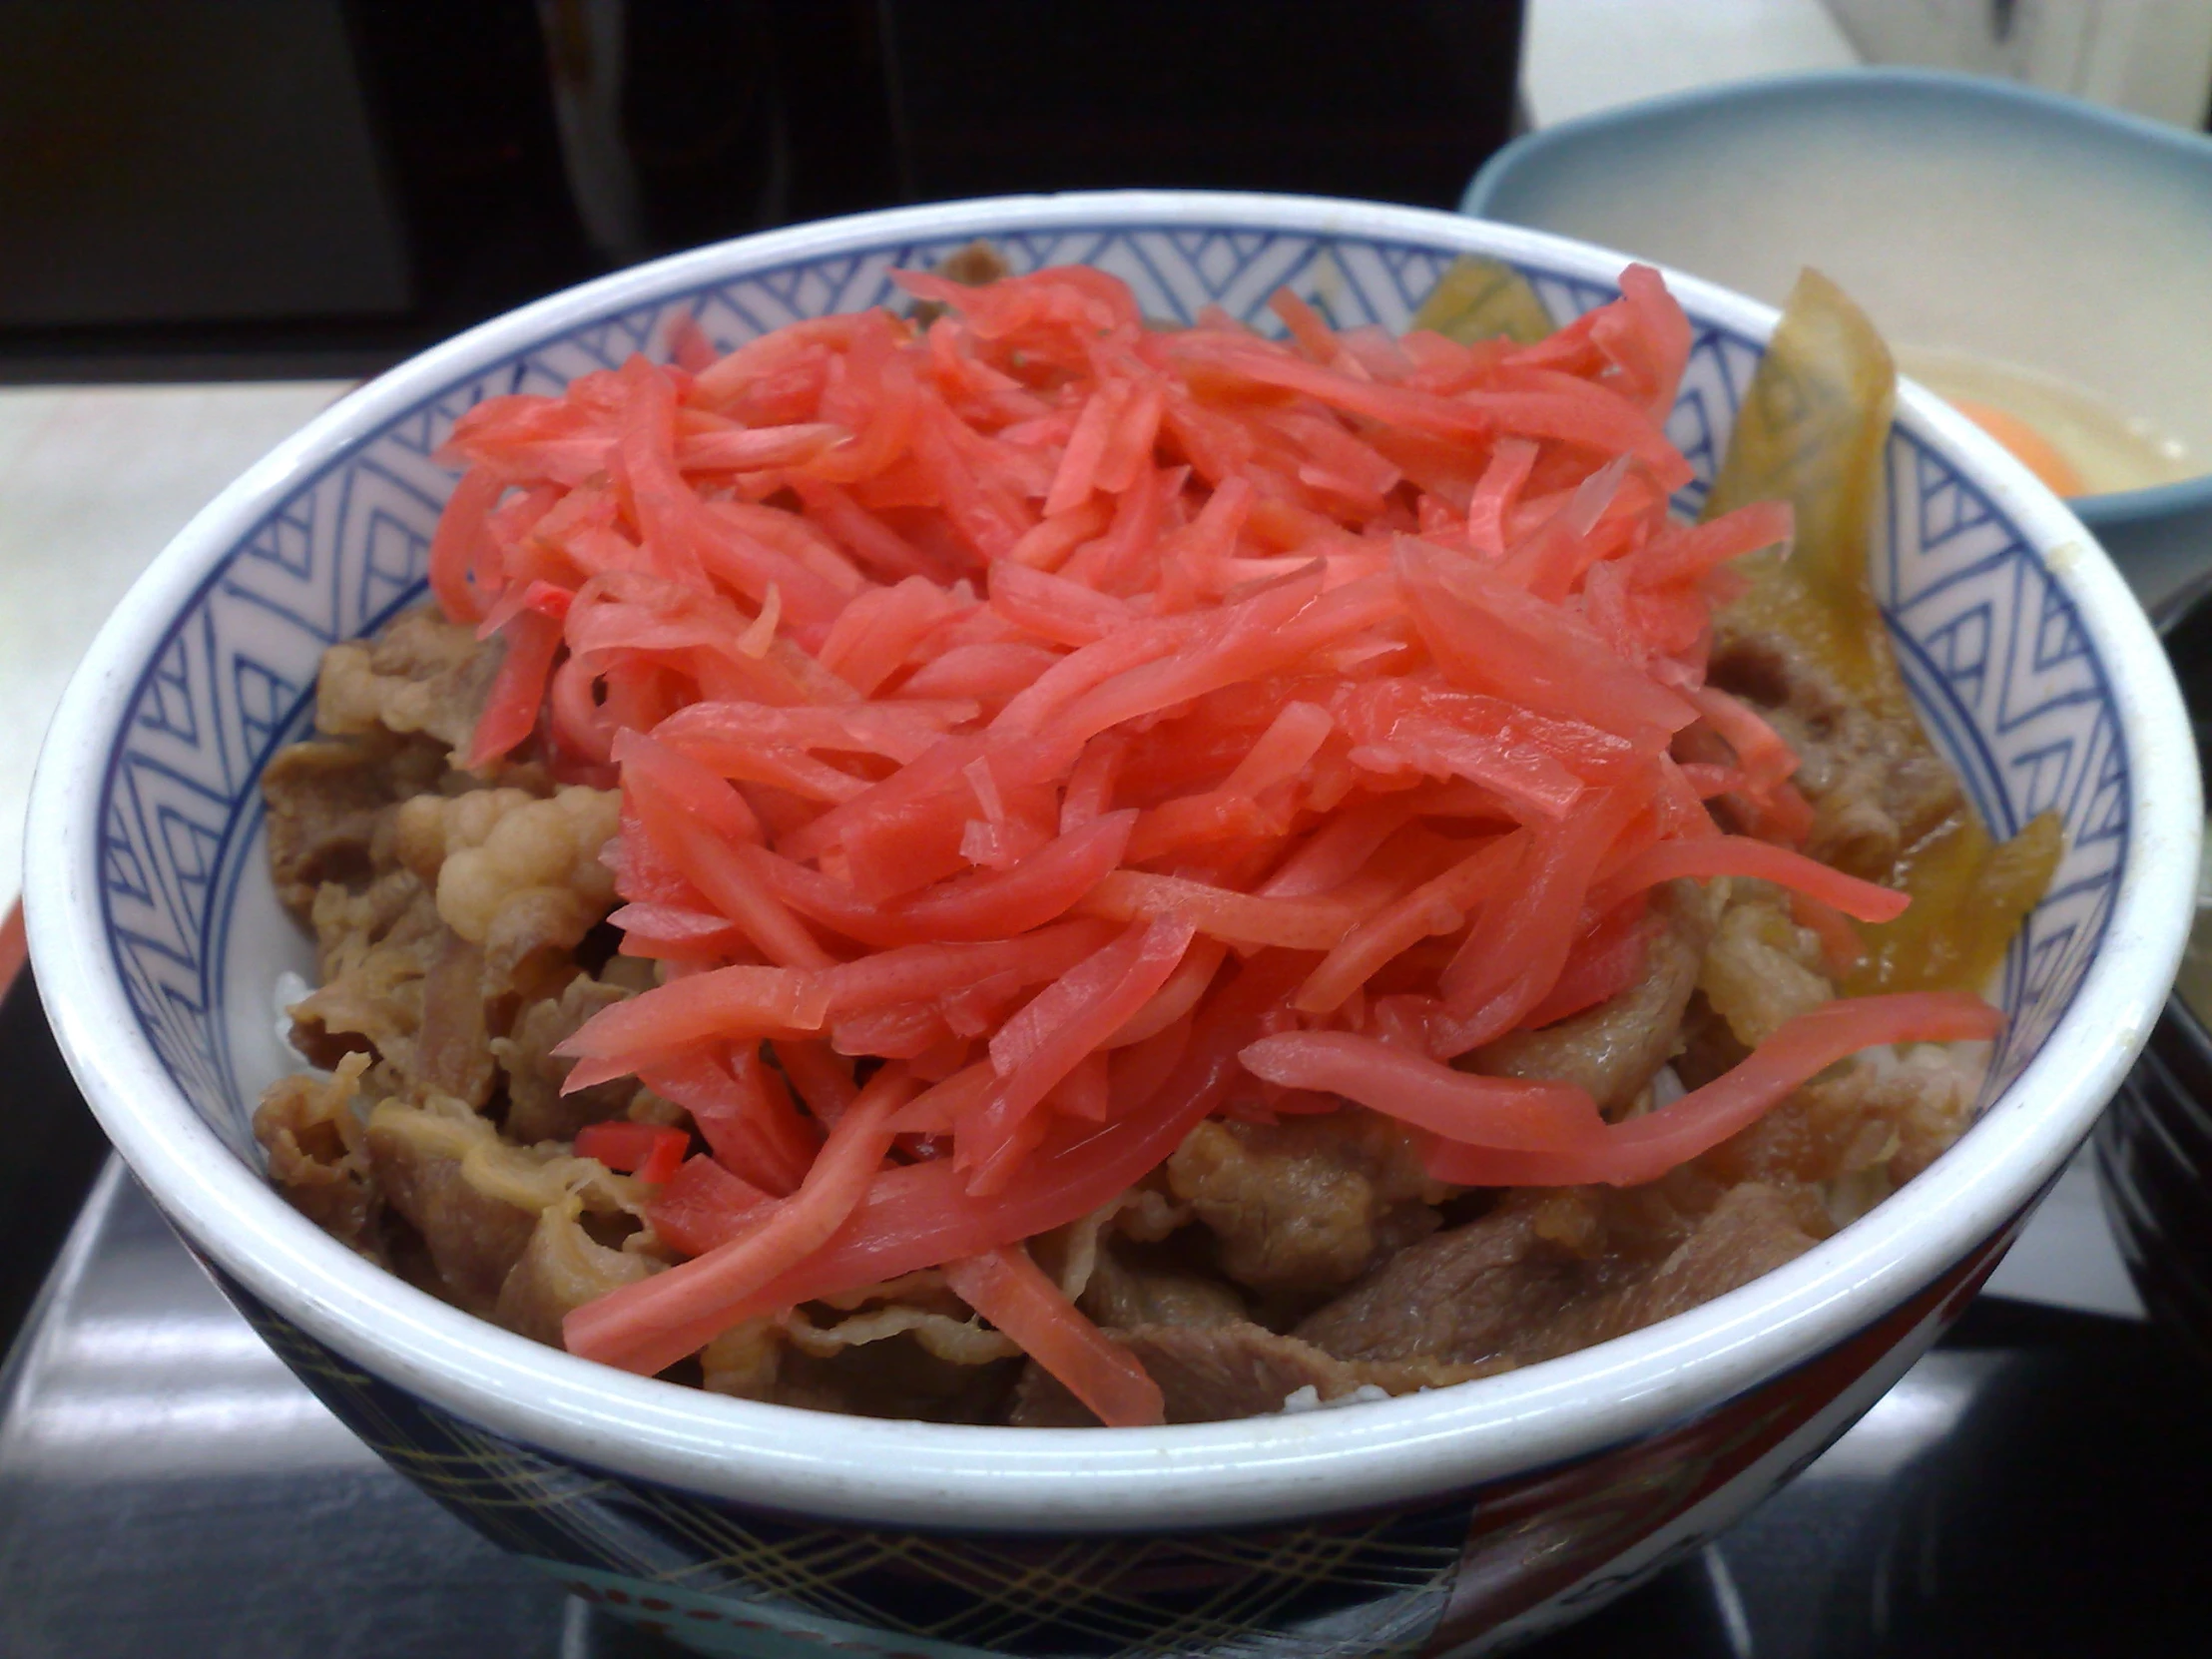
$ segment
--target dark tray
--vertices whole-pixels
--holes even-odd
[[[99,1135],[62,1071],[27,979],[0,1006],[10,1157],[0,1163],[0,1296],[45,1284],[0,1373],[0,1654],[10,1659],[137,1659],[149,1655],[339,1659],[587,1659],[674,1653],[605,1619],[472,1534],[375,1459],[299,1385],[219,1296],[125,1171],[111,1160],[60,1242],[81,1176],[98,1163]],[[1982,1297],[1949,1337],[1798,1481],[1713,1546],[1586,1622],[1525,1652],[1546,1659],[1997,1654],[2019,1657],[2194,1651],[2212,1626],[2212,1580],[2202,1556],[2212,1532],[2212,1382],[2150,1325]]]

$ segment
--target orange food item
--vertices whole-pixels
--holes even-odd
[[[1092,270],[1049,270],[976,287],[910,275],[905,286],[945,310],[923,328],[884,311],[795,324],[718,358],[691,327],[671,368],[636,357],[552,397],[498,397],[460,419],[449,452],[467,468],[431,549],[432,586],[447,612],[507,641],[474,755],[481,762],[534,745],[560,777],[623,788],[615,865],[626,951],[663,962],[665,983],[597,1014],[565,1044],[571,1090],[631,1073],[690,1111],[713,1155],[683,1165],[650,1208],[659,1237],[692,1258],[571,1314],[570,1349],[638,1372],[664,1369],[736,1322],[929,1267],[1110,1422],[1158,1421],[1159,1390],[1027,1258],[1021,1241],[1089,1214],[1157,1167],[1201,1118],[1362,1100],[1436,1137],[1435,1169],[1482,1182],[1649,1180],[1765,1110],[1823,1053],[1985,1028],[1962,998],[1898,998],[1786,1031],[1730,1076],[1639,1124],[1607,1125],[1579,1088],[1463,1074],[1449,1063],[1481,1044],[1599,1003],[1635,982],[1652,932],[1645,891],[1662,880],[1740,873],[1783,883],[1827,915],[1890,918],[1904,900],[1791,851],[1808,819],[1787,745],[1748,708],[1704,687],[1707,618],[1727,560],[1788,538],[1790,512],[1767,502],[1685,529],[1666,510],[1689,470],[1662,430],[1689,347],[1688,323],[1654,273],[1631,268],[1622,298],[1529,347],[1338,331],[1286,294],[1287,342],[1226,323],[1153,331],[1123,283]],[[1736,759],[1677,765],[1671,745],[1701,723]],[[1721,834],[1701,801],[1722,794],[1767,839]]]
[[[1952,397],[1951,405],[1991,436],[2051,490],[2061,496],[2076,496],[2087,492],[2082,477],[2063,453],[2032,425],[2009,412],[1978,400]]]

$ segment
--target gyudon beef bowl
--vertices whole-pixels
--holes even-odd
[[[706,249],[553,297],[435,349],[348,397],[211,505],[132,592],[73,684],[40,766],[29,876],[33,952],[65,1051],[117,1145],[246,1315],[335,1411],[440,1501],[586,1595],[712,1652],[780,1641],[1007,1653],[1454,1651],[1557,1623],[1712,1535],[1850,1423],[1929,1345],[1999,1256],[2133,1057],[2179,954],[2199,823],[2193,751],[2163,659],[2127,592],[2065,508],[1989,442],[1908,385],[1845,296],[1809,273],[1786,314],[1559,240],[1408,210],[1295,199],[1141,194],[951,205],[837,222]]]

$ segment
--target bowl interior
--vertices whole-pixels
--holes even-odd
[[[2212,501],[2212,333],[2200,324],[2212,303],[2212,141],[2037,92],[1960,77],[1912,72],[1859,71],[1746,85],[1652,101],[1525,138],[1492,160],[1469,190],[1464,211],[1622,248],[1780,304],[1802,264],[1818,265],[1866,306],[1914,372],[1947,389],[1945,353],[1963,353],[2058,377],[2179,441],[2176,477],[2196,478]],[[2008,385],[2020,415],[2064,414],[2034,382]]]
[[[556,390],[573,376],[663,348],[672,322],[691,314],[721,348],[797,318],[894,300],[893,268],[931,265],[968,236],[844,249],[700,282],[672,267],[666,290],[615,311],[560,321],[451,375],[397,415],[320,452],[262,500],[162,635],[113,730],[101,791],[98,902],[134,1018],[191,1106],[244,1161],[259,1163],[248,1120],[262,1088],[295,1063],[278,1041],[279,976],[308,971],[311,953],[273,898],[257,776],[270,754],[306,729],[319,653],[421,599],[428,539],[452,476],[430,457],[460,412],[488,394]],[[2053,887],[2007,954],[1996,994],[2013,1017],[1992,1065],[1986,1099],[2017,1077],[2067,1008],[2104,937],[2124,870],[2131,807],[2130,771],[2109,671],[2049,560],[2076,552],[2036,547],[2000,487],[1975,480],[1935,441],[1916,393],[1888,446],[1887,509],[1876,530],[1875,572],[1923,718],[1993,832],[2004,836],[2047,808],[2063,817],[2069,847]],[[1016,271],[1079,261],[1126,277],[1151,315],[1186,321],[1210,303],[1272,331],[1266,297],[1285,283],[1325,306],[1338,321],[1400,328],[1465,237],[1419,242],[1125,219],[993,236]],[[1760,351],[1752,318],[1718,315],[1691,294],[1695,347],[1669,430],[1697,472],[1677,504],[1694,513],[1711,481]],[[1524,238],[1514,259],[1561,321],[1614,297],[1603,255],[1528,255]]]

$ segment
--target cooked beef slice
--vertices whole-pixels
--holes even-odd
[[[404,1069],[412,1066],[414,1041],[422,1019],[424,979],[443,953],[450,935],[437,917],[432,897],[409,872],[400,869],[381,876],[365,891],[357,894],[328,883],[315,896],[312,913],[317,935],[318,988],[291,1008],[294,1044],[316,1059],[364,1046]]]
[[[1139,1361],[1163,1392],[1167,1423],[1215,1421],[1278,1411],[1290,1395],[1310,1386],[1326,1402],[1370,1384],[1394,1394],[1463,1382],[1502,1369],[1494,1366],[1435,1363],[1346,1363],[1295,1337],[1282,1336],[1245,1321],[1205,1326],[1149,1326],[1112,1334]],[[1042,1369],[1032,1364],[1024,1369],[1008,1420],[1016,1426],[1096,1426],[1097,1417]]]
[[[422,1011],[409,1066],[411,1080],[420,1091],[452,1096],[481,1111],[489,1101],[498,1070],[491,1050],[484,994],[484,959],[482,949],[447,932],[422,981]]]
[[[1272,1126],[1209,1119],[1193,1130],[1167,1163],[1168,1187],[1219,1240],[1221,1269],[1234,1281],[1256,1289],[1275,1291],[1323,1290],[1350,1283],[1381,1258],[1438,1225],[1430,1200],[1441,1194],[1423,1173],[1411,1142],[1396,1125],[1377,1114],[1350,1108],[1321,1118],[1293,1118]]]
[[[332,1076],[324,1080],[306,1072],[282,1078],[268,1091],[254,1115],[254,1133],[268,1154],[270,1175],[287,1201],[323,1230],[366,1257],[382,1259],[375,1228],[378,1199],[371,1180],[362,1127],[354,1105],[369,1056],[357,1052],[340,1059]]]
[[[480,649],[472,628],[446,622],[434,607],[427,606],[399,615],[374,640],[339,643],[325,652],[317,682],[316,728],[324,736],[341,737],[371,733],[423,734],[455,754],[465,751],[499,663],[499,651]]]
[[[462,1171],[467,1150],[481,1141],[452,1117],[386,1101],[370,1115],[364,1142],[380,1195],[419,1235],[438,1280],[431,1288],[467,1311],[488,1317],[495,1312],[504,1283],[530,1243],[539,1218],[533,1210],[483,1192]]]
[[[454,753],[464,748],[496,667],[497,653],[479,649],[470,629],[450,625],[428,608],[402,614],[374,641],[343,643],[326,651],[317,684],[316,737],[280,750],[263,771],[262,788],[268,808],[272,866],[279,897],[296,916],[305,917],[319,887],[331,881],[355,890],[391,860],[378,841],[391,833],[395,807],[404,800],[457,786],[449,771]],[[525,779],[532,769],[501,768],[502,774]]]
[[[1655,1190],[1617,1194],[1590,1190],[1509,1193],[1488,1216],[1405,1249],[1349,1293],[1302,1322],[1293,1334],[1344,1359],[1528,1364],[1604,1341],[1723,1293],[1809,1248],[1827,1226],[1810,1192],[1754,1183],[1721,1192],[1690,1177]],[[1698,1212],[1679,1204],[1684,1199],[1709,1206]]]
[[[393,805],[406,797],[435,786],[445,766],[435,749],[376,733],[358,740],[312,740],[287,746],[273,757],[263,773],[261,787],[267,809],[272,872],[279,899],[294,916],[305,921],[319,889],[329,883],[356,890],[373,879],[379,835],[388,835]]]
[[[1816,858],[1872,880],[1887,876],[1900,850],[1914,844],[1961,806],[1959,785],[1947,765],[1933,752],[1910,713],[1886,718],[1850,700],[1832,676],[1785,636],[1736,627],[1724,610],[1717,618],[1709,682],[1754,704],[1798,755],[1800,764],[1793,781],[1814,808],[1814,826],[1805,851]]]
[[[1655,903],[1663,924],[1651,939],[1642,976],[1636,984],[1601,1005],[1535,1031],[1516,1032],[1473,1053],[1467,1069],[1491,1075],[1554,1080],[1580,1085],[1611,1116],[1630,1105],[1675,1052],[1684,1008],[1698,983],[1701,962],[1712,934],[1716,895],[1688,880],[1669,883]]]
[[[510,1010],[489,1005],[483,952],[442,924],[429,894],[409,870],[390,871],[361,894],[326,884],[314,905],[320,957],[320,987],[291,1007],[293,1041],[305,1054],[322,1059],[364,1045],[383,1063],[378,1077],[390,1093],[450,1095],[480,1110],[492,1099],[498,1075],[490,1045],[494,1015],[504,1021]]]
[[[1699,1160],[1699,1167],[1720,1183],[1756,1181],[1818,1185],[1879,1171],[1882,1183],[1866,1202],[1914,1177],[1954,1141],[1969,1119],[1980,1081],[1978,1066],[1946,1048],[1920,1045],[1900,1055],[1887,1050],[1871,1051],[1799,1089],[1767,1115]]]
[[[1101,1247],[1079,1303],[1083,1311],[1101,1327],[1126,1330],[1159,1326],[1217,1326],[1247,1321],[1250,1312],[1235,1287],[1199,1272],[1125,1262],[1123,1249],[1110,1242]]]
[[[788,1405],[852,1414],[978,1424],[1003,1421],[1019,1365],[1004,1340],[972,1323],[941,1312],[895,1305],[859,1314],[822,1330],[803,1320],[758,1319],[723,1335],[702,1351],[703,1385],[712,1391]]]
[[[1748,1183],[1728,1190],[1690,1236],[1647,1275],[1604,1298],[1591,1324],[1593,1342],[1639,1329],[1691,1309],[1742,1286],[1801,1255],[1818,1241],[1808,1229],[1803,1197],[1763,1183]]]
[[[1512,1353],[1518,1333],[1555,1323],[1577,1304],[1588,1267],[1582,1258],[1538,1236],[1534,1204],[1509,1198],[1476,1222],[1433,1235],[1399,1252],[1352,1290],[1300,1323],[1294,1334],[1326,1352],[1345,1360],[1497,1359]]]
[[[593,1239],[579,1220],[579,1207],[573,1202],[549,1206],[539,1214],[524,1250],[502,1282],[492,1316],[504,1328],[553,1347],[562,1347],[562,1321],[569,1312],[618,1288],[639,1281],[662,1266],[648,1257],[604,1246]]]
[[[574,1062],[554,1055],[551,1050],[574,1033],[593,1014],[632,993],[621,985],[578,973],[555,996],[530,1002],[520,1008],[506,1036],[491,1040],[490,1049],[505,1074],[507,1088],[506,1137],[520,1145],[571,1140],[584,1125],[623,1116],[640,1090],[632,1080],[615,1080],[564,1096],[560,1091]]]
[[[1740,879],[1729,884],[1728,899],[1695,978],[1714,1013],[1726,1021],[1732,1035],[1747,1050],[1771,1037],[1785,1022],[1834,998],[1835,990],[1826,973],[1817,936],[1792,920],[1786,893],[1766,882]]]

